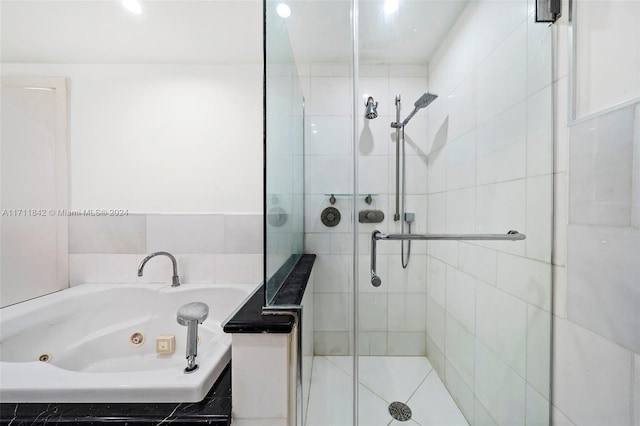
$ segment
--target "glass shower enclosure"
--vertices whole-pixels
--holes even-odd
[[[354,0],[350,1],[265,1],[266,21],[267,153],[274,142],[270,127],[292,130],[286,141],[302,144],[288,152],[305,163],[287,168],[304,178],[304,213],[299,212],[305,252],[317,254],[312,286],[312,366],[302,411],[306,425],[443,425],[490,425],[549,424],[551,327],[553,164],[552,26],[535,21],[535,1]],[[298,111],[284,120],[270,97],[296,92]],[[287,56],[289,83],[301,91],[271,91],[272,77]],[[267,188],[270,182],[271,157],[267,155]],[[275,239],[267,234],[267,254]],[[269,55],[277,47],[287,55]]]

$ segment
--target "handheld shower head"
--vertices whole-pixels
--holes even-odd
[[[426,107],[435,100],[438,96],[427,92],[426,92],[414,103],[414,107],[417,109],[425,108]]]
[[[426,107],[436,99],[439,96],[437,95],[426,92],[414,103],[414,109],[405,119],[402,123],[402,126],[405,126],[417,112],[421,109]]]
[[[377,117],[378,115],[377,110],[378,102],[374,102],[374,101],[373,97],[369,96],[366,103],[365,102],[366,109],[365,114],[365,118],[369,119],[373,119]]]

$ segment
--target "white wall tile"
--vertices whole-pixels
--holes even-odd
[[[412,254],[409,260],[409,264],[407,268],[402,268],[401,255],[388,255],[389,260],[386,284],[389,293],[394,293],[405,294],[409,293],[414,294],[426,294],[427,266],[427,260],[425,255],[416,255],[413,250],[415,246],[412,243]]]
[[[562,172],[567,170],[569,161],[569,138],[570,129],[568,125],[568,77],[564,77],[553,84],[554,96],[553,100],[554,104],[554,131],[555,135],[554,146],[554,173]]]
[[[477,69],[477,96],[479,101],[477,105],[477,122],[482,123],[523,100],[526,95],[526,68],[527,64],[526,49],[521,48],[526,44],[526,26],[525,14],[522,18],[522,24],[510,35],[508,39],[489,55],[485,61]],[[477,7],[479,11],[487,7],[492,8],[497,7],[496,16],[501,16],[497,26],[495,19],[488,17],[485,21],[479,16],[479,22],[483,22],[482,29],[499,29],[502,22],[508,22],[509,16],[504,14],[509,14],[511,8],[525,8],[526,14],[526,4],[522,2],[484,2]],[[487,46],[489,41],[483,40],[484,31],[479,31],[478,38],[478,47]],[[480,60],[482,61],[482,53],[478,51]]]
[[[469,424],[474,424],[473,421],[474,417],[475,397],[473,390],[463,381],[455,367],[451,363],[447,362],[445,372],[445,379],[446,389],[448,390]]]
[[[476,131],[470,131],[449,143],[446,152],[447,157],[446,184],[448,190],[470,187],[474,186],[476,182]]]
[[[263,280],[263,256],[260,254],[219,254],[214,256],[215,266],[214,264],[215,278],[215,282],[220,283],[257,284]]]
[[[475,188],[469,188],[451,191],[448,191],[446,195],[446,229],[448,233],[473,233],[475,229]]]
[[[552,242],[553,184],[551,175],[535,177],[527,178],[527,194],[526,198],[527,208],[527,225],[525,233],[527,237],[525,241],[527,257],[545,262],[551,262]]]
[[[311,93],[306,112],[309,116],[347,116],[350,114],[351,102],[350,78],[346,77],[315,77],[311,79],[310,91]],[[312,73],[314,72],[312,65]]]
[[[547,311],[550,311],[551,295],[551,279],[552,273],[550,264],[537,261],[508,254],[499,253],[497,259],[498,263],[497,286],[501,289],[530,303]]]
[[[479,185],[516,179],[526,176],[527,150],[527,140],[526,136],[527,122],[527,113],[526,102],[521,102],[516,105],[490,119],[479,126],[477,132],[477,181]]]
[[[495,286],[496,282],[497,267],[496,252],[493,250],[481,247],[470,243],[462,242],[460,245],[459,257],[460,255],[460,269],[465,272],[475,277],[488,284]]]
[[[234,361],[232,368],[232,386],[236,395],[241,395],[233,405],[233,418],[286,418],[288,414],[288,381],[281,378],[288,377],[289,371],[288,361],[289,357],[289,336],[284,334],[233,334],[232,357]]]
[[[437,373],[439,377],[444,378],[445,376],[445,358],[443,353],[433,341],[428,333],[426,340],[427,349],[427,353],[429,360],[433,367],[435,372]]]
[[[350,306],[351,306],[351,296],[344,294],[320,294],[318,293],[314,295],[314,322],[316,326],[316,331],[348,331],[351,323],[349,319],[352,317]]]
[[[477,55],[478,31],[478,27],[479,23],[477,13],[477,7],[476,3],[469,3],[462,12],[457,20],[447,35],[448,53],[448,63],[450,67],[451,74],[449,76],[450,84],[450,88],[455,90],[459,88],[462,81],[476,68],[478,61]]]
[[[359,319],[360,329],[363,331],[387,331],[387,313],[392,308],[388,305],[387,294],[359,294]]]
[[[527,305],[527,335],[526,378],[529,385],[534,387],[544,398],[549,399],[550,385],[551,352],[549,349],[551,342],[551,318],[550,314],[531,305]]]
[[[318,194],[333,193],[337,194],[350,192],[350,181],[351,159],[347,157],[337,156],[307,156],[305,159],[305,194]]]
[[[341,255],[317,255],[314,267],[316,274],[314,286],[315,293],[347,293],[350,291],[351,273],[351,264],[352,260],[351,256]]]
[[[498,424],[513,425],[525,425],[526,382],[511,369],[485,346],[477,340],[476,345],[475,380],[476,392],[478,398]]]
[[[506,39],[510,36],[513,31],[521,25],[527,16],[527,5],[526,1],[518,0],[520,1],[486,1],[478,3],[477,12],[478,32],[477,36],[478,62],[484,61],[487,56]],[[499,20],[493,19],[497,16],[501,16]]]
[[[526,168],[527,176],[535,176],[552,173],[553,167],[554,144],[553,135],[554,128],[553,123],[553,104],[552,87],[549,85],[543,89],[527,98],[526,104],[527,112],[526,126],[527,130],[526,136],[527,154]],[[563,144],[567,142],[558,140],[557,144]]]
[[[305,122],[306,126],[305,155],[311,155],[348,156],[351,150],[350,137],[350,119],[346,116],[307,116]]]
[[[476,290],[476,336],[482,342],[522,377],[526,377],[527,333],[527,304],[516,298],[485,284],[478,282]]]
[[[429,297],[431,298],[442,307],[445,307],[446,285],[446,264],[432,257],[428,257],[428,277],[427,277],[429,289]]]
[[[526,183],[524,179],[496,184],[480,186],[476,188],[476,233],[505,233],[511,230],[521,230],[526,228]],[[500,242],[480,242],[480,245],[501,251],[524,255],[526,250],[524,241],[514,242]]]
[[[426,353],[426,345],[424,332],[388,332],[388,343],[387,354],[390,356],[424,356]]]
[[[576,67],[576,81],[577,93],[576,106],[579,116],[599,111],[638,96],[640,92],[640,59],[639,52],[630,47],[622,52],[618,49],[612,49],[611,46],[624,46],[639,38],[637,21],[640,5],[634,1],[616,2],[604,1],[602,2],[589,2],[576,12],[575,19],[580,22],[583,29],[581,33],[576,33],[577,42]],[[616,64],[615,68],[609,65]]]
[[[225,225],[225,253],[230,254],[238,253],[249,254],[261,254],[264,250],[263,215],[224,215]],[[212,226],[208,224],[203,226],[205,242],[202,243],[201,248],[204,252],[209,252],[216,249],[213,242],[211,241],[214,237],[209,234],[217,224]],[[220,238],[220,235],[214,238]]]
[[[429,337],[442,353],[444,353],[445,345],[445,312],[444,308],[437,304],[432,298],[428,297],[427,300],[427,332]]]
[[[550,403],[548,399],[544,397],[533,388],[527,384],[526,395],[526,424],[533,426],[548,426],[550,417]]]
[[[464,382],[470,389],[474,389],[475,373],[475,339],[474,335],[463,327],[456,319],[447,314],[446,329],[446,352],[447,362],[454,366],[457,372]]]
[[[388,309],[387,313],[388,319],[388,330],[394,332],[420,332],[424,333],[426,330],[426,307],[424,295],[418,294],[388,294]],[[385,312],[378,312],[379,315]]]
[[[554,265],[566,265],[567,251],[567,236],[568,214],[568,179],[567,172],[558,173],[553,175],[554,183],[554,202],[553,206],[554,212],[553,235],[553,247],[552,260]]]
[[[634,399],[632,403],[634,411],[634,424],[640,424],[640,355],[634,353],[634,392],[633,390]]]
[[[633,149],[633,109],[625,108],[588,121],[573,127],[571,131],[569,198],[570,205],[569,216],[571,223],[582,224],[593,224],[619,226],[629,226],[630,222]]]
[[[569,225],[568,289],[568,319],[630,349],[640,353],[640,284],[640,262],[640,230],[629,228]]]
[[[448,96],[449,118],[449,140],[454,140],[474,129],[477,125],[476,116],[476,106],[477,102],[476,93],[476,78],[474,73],[463,80],[461,84]]]
[[[553,36],[548,24],[535,22],[535,14],[531,14],[527,20],[527,93],[530,95],[551,84],[553,72],[552,61],[553,57],[550,53],[552,49]]]
[[[126,254],[146,252],[146,215],[131,215],[117,217],[101,216],[96,217],[88,216],[75,216],[69,218],[69,253],[74,254],[103,253],[118,254]]]
[[[427,179],[428,193],[442,192],[442,191],[446,190],[446,152],[444,149],[440,149],[433,152],[428,156]]]
[[[135,283],[137,279],[137,268],[145,255],[119,254],[106,254],[99,256],[97,263],[97,282],[102,283]],[[171,273],[167,277],[167,282],[171,284]]]
[[[69,279],[71,287],[87,283],[93,283],[97,282],[97,264],[99,255],[89,254],[71,254],[69,257]]]
[[[314,349],[316,355],[349,355],[349,332],[321,332],[316,329],[314,336]],[[315,305],[314,309],[319,306]],[[385,343],[385,351],[386,349],[386,341]]]
[[[363,331],[359,333],[359,355],[380,356],[387,355],[387,348],[388,332],[367,332]]]
[[[551,422],[553,426],[575,426],[575,424],[570,421],[563,413],[554,406],[552,404],[551,409],[551,414],[552,422]]]
[[[193,254],[189,255],[177,255],[179,277],[180,276],[181,283],[213,283],[215,279],[215,255],[209,254]]]
[[[460,322],[468,331],[473,332],[475,329],[475,284],[475,278],[455,268],[447,267],[446,276],[446,311]]]
[[[552,282],[553,292],[553,304],[552,311],[554,316],[565,319],[567,318],[568,303],[567,302],[567,276],[566,267],[562,266],[553,266],[552,270],[553,276]]]
[[[225,215],[175,215],[149,214],[146,220],[146,244],[148,252],[161,251],[168,251],[172,253],[225,253]]]
[[[640,105],[636,104],[635,108],[634,129],[633,155],[632,190],[632,210],[631,227],[640,228]]]
[[[446,199],[446,193],[428,194],[427,204],[428,206],[428,214],[427,218],[428,222],[428,229],[430,233],[446,233],[447,216],[446,207],[447,206]]]
[[[553,395],[554,405],[576,424],[599,424],[624,425],[631,424],[631,388],[632,366],[631,353],[599,336],[565,320],[555,319],[554,324]]]

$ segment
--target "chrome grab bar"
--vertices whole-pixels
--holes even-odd
[[[505,234],[385,234],[375,229],[371,235],[371,282],[374,287],[380,286],[382,282],[376,271],[376,240],[453,240],[457,241],[464,240],[482,240],[505,241],[516,241],[525,239],[526,235],[514,230],[510,230]]]

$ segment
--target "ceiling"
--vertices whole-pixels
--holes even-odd
[[[119,0],[74,0],[70,1],[42,0],[1,1],[1,39],[0,60],[4,63],[177,63],[196,64],[219,63],[257,63],[262,61],[262,0],[154,0],[141,2],[143,13],[136,15],[126,10]],[[384,0],[359,0],[359,48],[361,61],[365,63],[427,63],[466,3],[466,0],[399,0],[399,10],[388,15],[383,12]],[[351,58],[350,31],[350,2],[346,0],[289,0],[292,13],[285,23],[297,62],[349,62]],[[275,2],[269,1],[268,5],[275,6]]]

